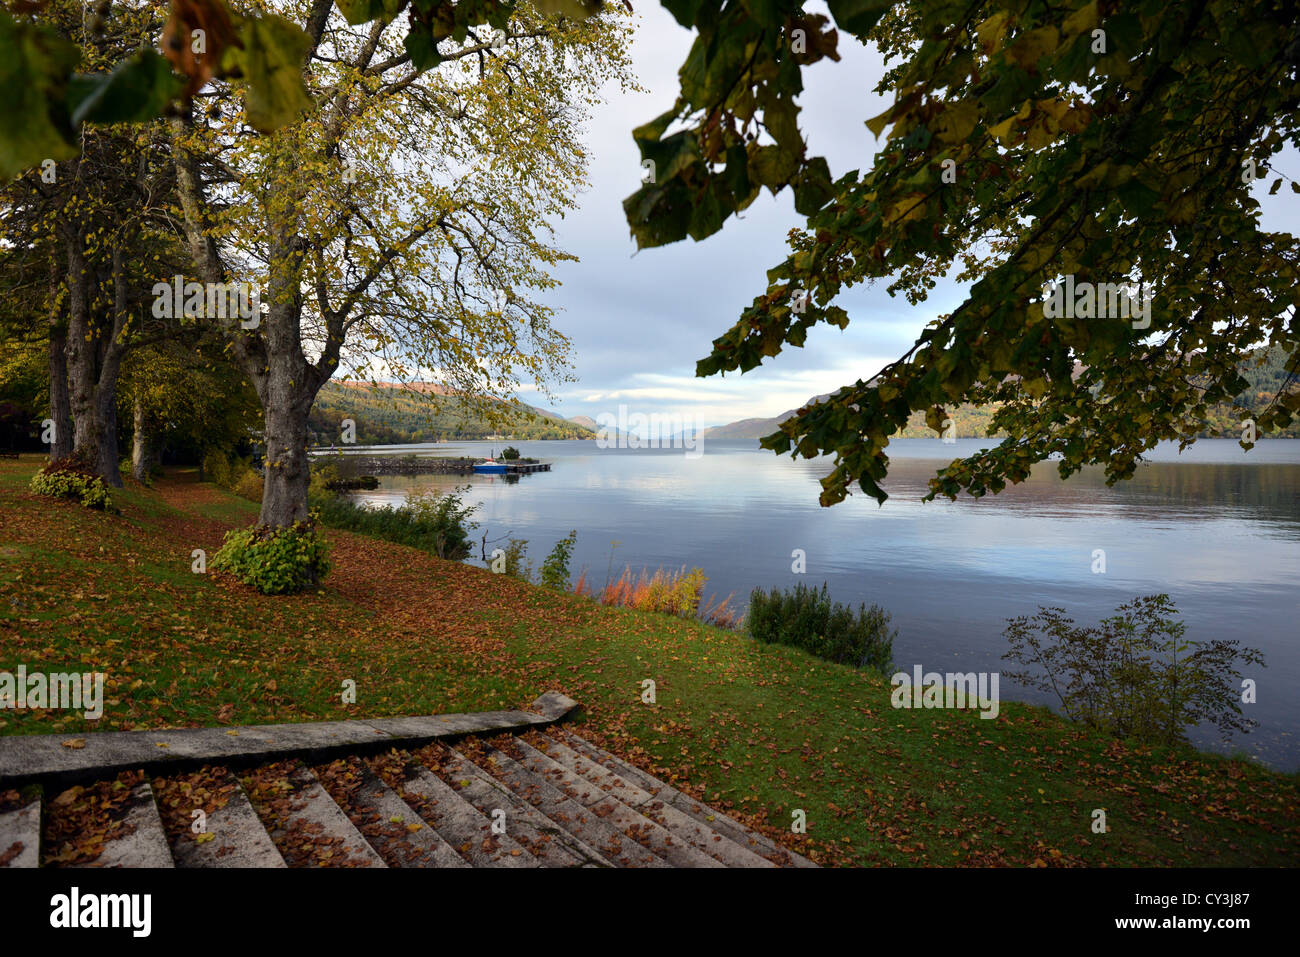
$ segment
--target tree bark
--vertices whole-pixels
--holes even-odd
[[[143,398],[136,395],[133,405],[132,478],[141,485],[147,483],[152,462],[152,458],[148,433],[146,415]]]
[[[265,402],[265,457],[264,488],[259,521],[260,525],[285,526],[308,519],[307,492],[310,477],[307,450],[307,412],[302,411],[301,389],[284,390],[288,380],[273,374],[269,387],[284,397]]]
[[[68,237],[68,265],[69,319],[66,348],[69,379],[69,404],[73,421],[72,452],[111,485],[119,488],[123,485],[118,464],[116,393],[122,355],[121,335],[126,321],[126,286],[123,257],[120,247],[115,248],[112,255],[114,302],[108,330],[94,328],[90,312],[90,277],[80,234],[73,229]]]
[[[67,457],[73,451],[73,437],[68,386],[67,343],[67,325],[59,319],[52,318],[50,325],[49,352],[50,419],[53,423],[53,440],[50,445],[50,461],[55,462]]]

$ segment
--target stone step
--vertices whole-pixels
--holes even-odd
[[[400,797],[465,859],[474,867],[531,868],[542,863],[509,835],[509,814],[497,815],[506,831],[493,834],[494,812],[505,808],[491,808],[486,817],[447,783],[423,766],[410,765],[399,793]]]
[[[205,834],[198,834],[188,830],[172,839],[171,852],[178,868],[286,868],[286,863],[258,816],[245,792],[233,775],[227,773],[224,794],[226,804],[206,816]]]
[[[254,807],[289,867],[386,867],[385,862],[350,821],[347,815],[329,795],[309,768],[295,762],[289,768],[284,779],[290,787],[271,803],[259,804],[255,793],[250,789]]]
[[[368,842],[390,867],[414,867],[461,868],[470,866],[466,860],[397,793],[360,761],[354,759],[351,764],[360,774],[361,784],[347,794],[345,806],[349,818]]]
[[[547,756],[570,771],[591,782],[632,809],[655,821],[676,837],[729,867],[747,867],[770,868],[775,866],[772,862],[632,783],[625,777],[610,770],[552,737],[539,735]]]
[[[817,867],[815,863],[776,844],[768,838],[743,826],[726,815],[681,792],[670,785],[608,752],[593,745],[567,730],[556,729],[557,739],[609,770],[738,844],[780,866]]]
[[[41,799],[39,791],[35,791],[24,804],[0,814],[0,868],[34,868],[39,866],[39,855],[41,820]]]
[[[614,866],[609,860],[588,844],[558,825],[491,775],[455,750],[445,749],[438,767],[432,769],[465,800],[489,818],[498,809],[506,811],[507,831],[539,861],[547,867]]]
[[[102,852],[94,861],[69,865],[70,867],[123,868],[173,868],[174,864],[151,786],[146,780],[134,786],[119,827],[105,840]]]
[[[683,837],[675,834],[662,825],[633,809],[588,779],[577,774],[521,739],[516,739],[510,744],[521,753],[517,757],[526,768],[543,777],[566,794],[589,807],[599,805],[610,808],[606,820],[671,865],[678,867],[723,867],[722,862],[694,846]]]
[[[491,772],[516,794],[532,805],[561,828],[594,848],[616,867],[667,867],[667,863],[605,819],[614,810],[611,799],[589,807],[569,796],[539,775],[529,770],[509,755],[489,747],[484,754],[482,767]]]

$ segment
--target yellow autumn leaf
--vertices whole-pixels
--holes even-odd
[[[1054,51],[1059,43],[1059,32],[1055,26],[1049,25],[1025,33],[1007,48],[1006,55],[1010,61],[1025,69],[1032,69],[1041,57]]]
[[[963,101],[949,107],[939,114],[933,125],[935,136],[940,142],[949,143],[961,142],[967,138],[975,128],[979,118],[978,106],[970,101]]]
[[[900,200],[892,205],[883,218],[885,224],[891,224],[896,221],[903,222],[914,221],[924,218],[926,210],[926,195],[918,192],[908,194]]]
[[[1005,145],[1010,145],[1014,138],[1013,133],[1013,128],[1018,117],[1013,116],[1000,123],[996,124],[988,129],[989,134],[995,137]]]
[[[866,125],[876,138],[880,137],[889,121],[890,117],[894,110],[894,106],[892,105],[882,113],[866,121]]]
[[[986,53],[992,52],[1001,43],[1007,32],[1011,16],[1008,11],[1002,10],[989,17],[976,28],[976,34],[980,45]]]
[[[1072,38],[1082,33],[1089,32],[1098,26],[1100,19],[1097,0],[1092,0],[1066,18],[1062,26],[1062,33],[1065,38]]]

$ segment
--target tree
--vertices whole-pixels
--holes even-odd
[[[791,0],[756,5],[718,0],[664,0],[679,21],[699,34],[681,73],[681,96],[674,108],[633,133],[658,175],[624,203],[640,247],[709,236],[765,186],[775,193],[789,185],[807,227],[791,234],[789,257],[768,272],[769,285],[697,366],[698,376],[752,369],[823,322],[843,329],[851,317],[834,299],[850,285],[881,279],[917,304],[951,268],[972,284],[964,302],[926,327],[906,355],[785,421],[762,445],[798,456],[834,455],[834,470],[823,479],[822,505],[841,502],[854,483],[883,503],[888,442],[917,410],[938,431],[956,403],[1000,403],[989,428],[1008,434],[1002,444],[941,469],[926,496],[996,493],[1056,452],[1063,478],[1090,464],[1103,464],[1109,483],[1132,476],[1140,455],[1161,440],[1193,441],[1215,403],[1232,401],[1246,386],[1237,364],[1259,346],[1275,346],[1286,356],[1287,382],[1251,420],[1260,434],[1289,425],[1299,408],[1296,239],[1260,229],[1254,181],[1272,175],[1271,157],[1297,141],[1296,107],[1300,89],[1300,24],[1289,5],[1262,0],[991,2],[829,0],[835,27],[897,59],[877,90],[896,94],[893,106],[866,124],[885,143],[869,169],[832,180],[825,159],[809,156],[797,125],[802,68],[837,53],[838,31]],[[1080,292],[1074,308],[1059,309],[1063,290]],[[1141,284],[1137,296],[1123,298],[1128,283]]]
[[[232,353],[252,382],[265,412],[266,480],[259,525],[281,527],[307,519],[307,420],[317,392],[341,365],[349,375],[370,378],[375,367],[440,376],[456,391],[467,396],[512,395],[519,381],[530,379],[544,389],[564,373],[568,342],[550,323],[550,311],[529,296],[554,284],[548,268],[568,256],[551,245],[548,218],[571,208],[586,167],[579,129],[584,104],[608,78],[626,78],[625,27],[607,17],[578,21],[543,16],[521,6],[498,33],[465,31],[439,49],[437,69],[421,69],[396,23],[384,18],[359,29],[332,12],[329,0],[280,4],[285,34],[293,22],[304,26],[298,56],[312,101],[322,105],[310,117],[261,136],[247,135],[256,101],[253,92],[218,82],[196,97],[186,118],[172,122],[177,178],[190,250],[205,283],[251,282],[260,287],[266,311],[255,323],[224,321]]]
[[[1187,729],[1207,721],[1215,725],[1226,740],[1233,731],[1248,732],[1259,723],[1242,715],[1242,677],[1236,663],[1263,666],[1262,653],[1232,640],[1191,641],[1185,638],[1185,628],[1169,595],[1142,596],[1124,604],[1096,626],[1076,627],[1063,608],[1039,607],[1038,614],[1010,619],[1004,634],[1010,646],[1004,656],[1022,669],[1005,673],[1007,678],[1057,698],[1066,717],[1121,737],[1133,737],[1169,744],[1185,742]]]
[[[40,313],[49,345],[50,417],[54,422],[53,460],[72,454],[111,484],[119,485],[117,433],[117,384],[124,355],[139,344],[145,295],[160,264],[157,253],[167,247],[158,235],[159,199],[167,193],[170,172],[157,125],[127,128],[111,121],[134,116],[101,99],[98,114],[106,125],[83,129],[78,153],[58,163],[53,156],[8,185],[1,196],[8,291],[31,317]],[[79,4],[50,4],[45,11],[47,34],[96,69],[116,62],[137,45],[139,34],[154,25],[149,8],[130,9],[108,29],[86,30]]]

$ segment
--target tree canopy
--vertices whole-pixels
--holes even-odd
[[[1292,5],[1270,0],[991,2],[829,0],[837,30],[882,49],[893,64],[877,89],[896,98],[883,115],[861,118],[884,143],[869,167],[831,178],[826,161],[809,154],[797,126],[802,68],[837,53],[838,31],[797,3],[664,0],[679,21],[699,33],[682,71],[679,103],[634,134],[658,176],[626,201],[627,218],[641,247],[707,237],[765,188],[790,188],[807,225],[790,236],[790,255],[768,272],[768,285],[698,365],[698,375],[750,370],[824,323],[844,329],[851,318],[835,299],[852,285],[879,280],[917,304],[949,272],[971,285],[963,302],[928,326],[905,355],[786,421],[763,445],[800,456],[834,455],[834,469],[823,481],[822,504],[842,501],[853,483],[883,502],[888,442],[918,409],[938,431],[953,404],[1000,402],[990,427],[1009,436],[989,451],[954,462],[932,479],[930,496],[995,493],[1056,452],[1063,477],[1088,464],[1104,464],[1109,482],[1131,476],[1140,454],[1162,440],[1191,441],[1204,425],[1207,409],[1244,391],[1237,362],[1260,345],[1282,349],[1293,381],[1298,363],[1296,238],[1261,229],[1254,181],[1273,176],[1272,160],[1287,144],[1295,148],[1300,30]],[[1050,292],[1057,281],[1067,288],[1138,284],[1151,312],[1136,320],[1127,309],[1053,309]],[[1253,418],[1257,434],[1288,425],[1300,406],[1300,391],[1287,387]]]
[[[927,326],[906,354],[786,421],[764,444],[777,452],[835,457],[821,496],[824,505],[842,501],[854,484],[883,502],[888,443],[918,410],[939,431],[955,405],[998,403],[989,428],[1008,435],[998,446],[946,466],[931,483],[931,496],[997,492],[1051,456],[1065,477],[1090,463],[1104,465],[1109,482],[1131,476],[1142,453],[1164,439],[1188,443],[1204,428],[1208,410],[1244,392],[1239,362],[1250,355],[1283,354],[1288,378],[1267,406],[1250,414],[1243,442],[1290,424],[1297,412],[1296,239],[1261,227],[1258,181],[1283,186],[1273,163],[1284,147],[1295,148],[1300,24],[1284,0],[902,0],[828,0],[829,18],[794,0],[661,0],[696,39],[680,72],[680,96],[672,109],[633,131],[654,176],[624,204],[628,222],[640,247],[708,237],[766,188],[775,193],[789,187],[805,225],[790,236],[790,255],[768,272],[769,284],[696,367],[699,376],[748,370],[802,342],[818,323],[844,328],[852,317],[835,300],[855,284],[885,280],[889,291],[920,304],[943,276],[971,284],[962,302]],[[0,68],[0,172],[28,168],[61,141],[71,151],[79,123],[134,119],[172,110],[217,76],[245,90],[245,120],[254,129],[273,129],[331,101],[302,83],[302,67],[331,14],[331,0],[313,0],[301,26],[260,10],[234,15],[221,0],[174,0],[163,63],[146,48],[109,73],[78,74],[76,59],[33,19],[0,14],[0,45],[15,52]],[[877,88],[895,100],[879,117],[859,117],[883,143],[863,168],[834,174],[825,159],[811,154],[799,126],[803,69],[830,58],[849,40],[880,47],[890,67]],[[516,4],[484,0],[337,0],[348,24],[403,22],[401,48],[388,56],[421,72],[472,46],[487,51],[514,17]],[[577,17],[598,8],[594,0],[543,0],[539,9]],[[180,40],[205,36],[204,51]]]

